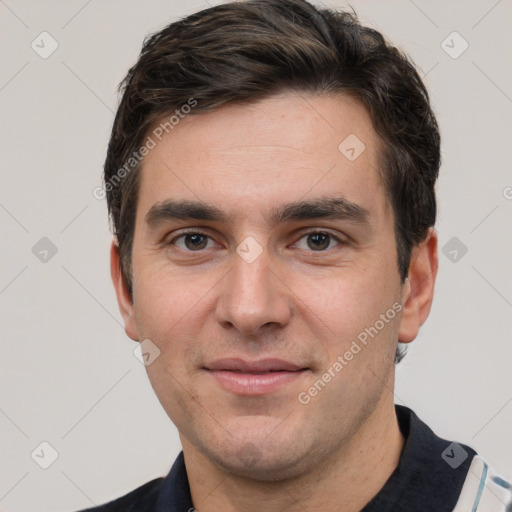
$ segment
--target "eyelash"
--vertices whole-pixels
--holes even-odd
[[[310,229],[310,230],[302,233],[302,234],[295,244],[299,241],[311,234],[320,234],[329,235],[330,239],[335,241],[338,244],[333,248],[329,248],[324,250],[316,251],[311,250],[308,252],[317,253],[327,252],[337,247],[343,247],[348,245],[348,241],[340,238],[340,237],[335,235],[329,231],[316,229]]]
[[[211,239],[210,235],[200,230],[195,230],[185,231],[181,233],[168,242],[168,245],[174,245],[177,240],[181,238],[185,237],[188,235],[199,235],[210,238]],[[191,252],[195,252],[193,251],[188,251]],[[195,251],[198,252],[200,251]]]
[[[300,237],[295,244],[299,241],[311,234],[323,234],[327,235],[339,245],[335,246],[335,247],[348,245],[348,241],[344,240],[328,231],[324,230],[314,229],[302,233]],[[176,241],[180,239],[189,235],[198,235],[206,237],[212,239],[210,235],[200,230],[195,229],[195,230],[186,231],[182,232],[178,235],[168,242],[168,245],[175,245]],[[315,252],[319,253],[326,252],[333,248],[328,248],[328,249],[316,251],[312,250],[308,252],[316,253]],[[188,250],[186,252],[202,252],[203,250],[194,251]]]

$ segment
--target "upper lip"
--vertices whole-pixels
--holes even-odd
[[[219,359],[205,365],[205,369],[216,371],[232,371],[244,373],[279,371],[298,371],[306,369],[306,367],[279,359],[272,358],[256,360],[257,361],[248,361],[238,358],[222,358],[224,359]]]

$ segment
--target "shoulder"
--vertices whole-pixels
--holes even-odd
[[[157,498],[161,490],[164,478],[157,478],[132,491],[126,495],[100,506],[80,511],[83,512],[142,512],[155,510]]]
[[[454,512],[464,512],[470,510],[476,512],[507,512],[512,511],[512,488],[511,483],[498,476],[482,457],[475,455],[472,460],[457,503]]]
[[[415,510],[429,510],[457,512],[512,512],[512,492],[510,483],[496,474],[484,459],[473,449],[463,444],[440,438],[408,408],[397,406],[396,411],[401,430],[406,440],[395,478],[398,483],[393,490],[399,501],[407,502],[405,509],[409,512]],[[394,511],[402,509],[395,507]]]
[[[80,512],[155,512],[158,510],[193,510],[183,452],[181,452],[176,459],[170,471],[167,476],[155,479],[145,484],[124,496],[103,505],[93,508],[89,508]]]

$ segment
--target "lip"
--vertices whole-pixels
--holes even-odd
[[[242,359],[234,358],[226,358],[214,361],[206,365],[204,368],[219,384],[227,390],[240,395],[261,395],[271,393],[278,390],[284,386],[302,377],[308,368],[286,361],[278,359],[265,359],[254,361],[246,361]]]

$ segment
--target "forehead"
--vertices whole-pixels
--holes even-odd
[[[263,211],[278,207],[280,203],[329,196],[343,196],[355,203],[372,203],[372,208],[386,208],[384,191],[380,178],[380,142],[366,109],[356,101],[339,95],[319,96],[294,93],[286,93],[248,104],[230,105],[214,111],[186,116],[161,136],[161,141],[154,136],[154,128],[147,133],[155,139],[155,145],[143,162],[139,193],[139,211],[142,216],[156,203],[172,199],[200,201],[212,204],[218,204],[232,216],[252,215],[258,210]]]

